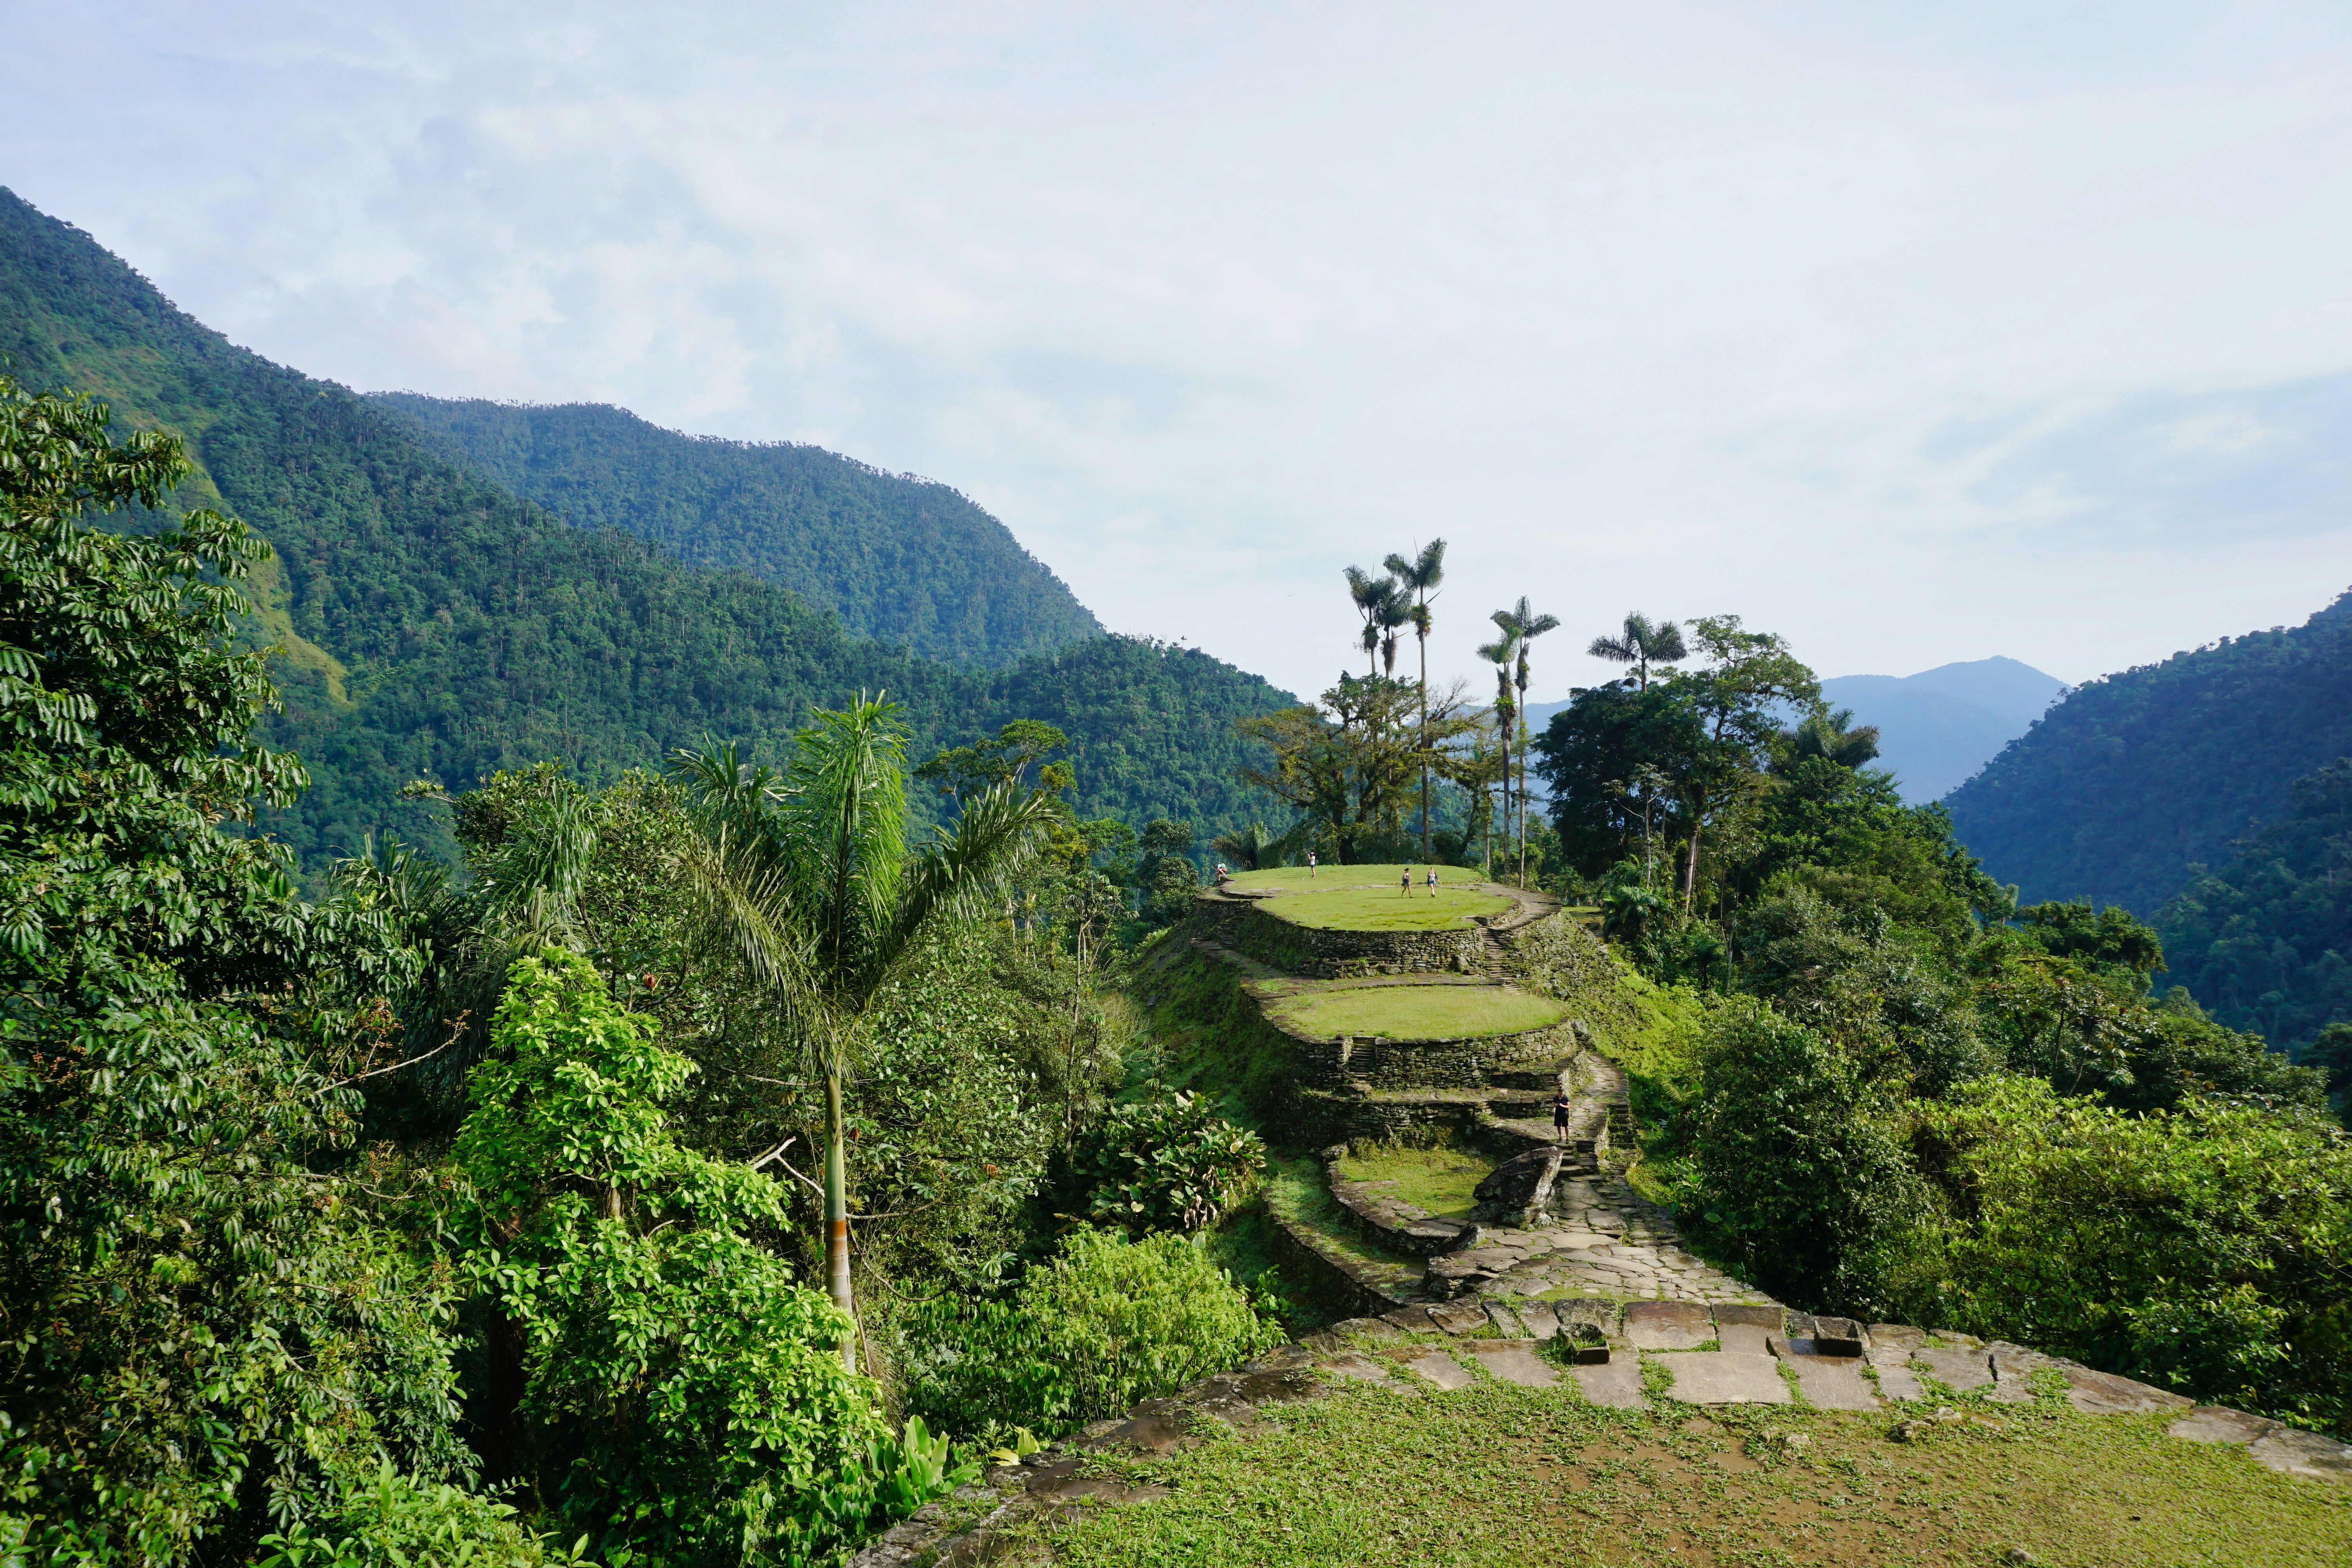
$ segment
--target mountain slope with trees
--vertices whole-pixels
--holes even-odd
[[[446,453],[582,528],[613,527],[643,537],[688,564],[739,572],[787,587],[838,616],[851,635],[904,646],[925,658],[999,666],[1102,632],[1102,626],[1049,569],[1026,552],[1002,522],[946,485],[879,469],[809,445],[737,442],[662,429],[621,408],[596,405],[523,405],[388,392],[371,400],[403,416]]]
[[[2297,627],[2256,632],[2094,681],[2074,691],[1948,800],[1957,835],[1999,879],[2018,883],[2023,900],[2084,897],[2151,915],[2200,867],[2225,863],[2236,841],[2261,825],[2290,816],[2292,783],[2352,751],[2352,595],[2346,595]]]
[[[1140,826],[1158,816],[1190,820],[1203,835],[1248,826],[1234,773],[1259,753],[1233,731],[1232,720],[1292,701],[1262,680],[1199,653],[1133,639],[1098,637],[995,670],[950,666],[845,633],[835,617],[746,573],[694,569],[615,528],[577,528],[427,446],[401,415],[244,351],[186,315],[88,236],[0,191],[0,351],[28,387],[76,386],[101,396],[116,410],[116,428],[163,428],[184,437],[194,466],[164,510],[212,504],[242,518],[276,552],[255,569],[249,636],[279,647],[283,711],[262,721],[261,739],[303,758],[312,786],[297,803],[262,816],[313,871],[372,837],[400,834],[455,861],[447,828],[395,797],[404,783],[425,775],[457,788],[495,770],[558,759],[593,784],[709,736],[772,743],[823,707],[885,689],[907,705],[916,755],[969,742],[1015,718],[1043,717],[1068,733],[1080,812]]]

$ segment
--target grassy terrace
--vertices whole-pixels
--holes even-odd
[[[2168,1437],[2162,1417],[2079,1416],[2052,1400],[2023,1406],[1951,1401],[1972,1416],[1909,1444],[1891,1440],[1892,1416],[1749,1406],[1702,1414],[1661,1401],[1654,1411],[1605,1411],[1584,1403],[1570,1384],[1529,1390],[1484,1380],[1454,1394],[1348,1385],[1323,1401],[1282,1409],[1250,1436],[1216,1436],[1188,1454],[1106,1468],[1170,1486],[1166,1498],[1039,1527],[1062,1567],[1305,1565],[1707,1564],[1749,1568],[1960,1568],[2015,1562],[2118,1568],[2294,1568],[2343,1563],[2352,1547],[2352,1490],[2267,1472],[2238,1450]]]
[[[1370,1147],[1339,1163],[1338,1173],[1349,1180],[1392,1182],[1389,1195],[1447,1219],[1468,1220],[1474,1216],[1475,1185],[1495,1169],[1496,1161],[1469,1151],[1447,1147],[1414,1149],[1391,1146]]]
[[[1488,985],[1378,985],[1308,990],[1267,1005],[1276,1022],[1308,1038],[1327,1038],[1340,1034],[1402,1039],[1467,1039],[1517,1033],[1550,1026],[1566,1016],[1561,1005],[1518,991]]]
[[[1356,931],[1461,929],[1475,916],[1497,914],[1510,909],[1510,900],[1481,889],[1478,877],[1467,868],[1439,867],[1437,896],[1433,900],[1426,885],[1427,866],[1376,865],[1369,866],[1326,866],[1310,880],[1304,868],[1293,868],[1240,874],[1229,885],[1248,890],[1279,890],[1262,906],[1276,916],[1302,926]],[[1413,878],[1410,897],[1403,894],[1399,882],[1409,870]]]

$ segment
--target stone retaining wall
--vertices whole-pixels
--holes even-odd
[[[1574,1024],[1568,1022],[1520,1033],[1465,1039],[1403,1039],[1367,1036],[1316,1039],[1296,1032],[1261,1001],[1261,1013],[1267,1023],[1295,1043],[1292,1077],[1300,1084],[1336,1089],[1360,1084],[1374,1089],[1401,1090],[1480,1083],[1500,1070],[1525,1076],[1558,1067],[1578,1048]]]
[[[1211,891],[1201,896],[1196,909],[1218,942],[1256,960],[1306,977],[1328,979],[1390,974],[1475,971],[1485,963],[1484,945],[1478,929],[1386,931],[1347,931],[1296,925],[1260,908],[1253,898]]]

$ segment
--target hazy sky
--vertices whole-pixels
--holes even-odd
[[[1786,635],[1822,673],[1898,673],[2000,652],[2074,681],[2251,628],[2299,621],[2352,583],[2352,9],[2137,4],[1478,5],[13,5],[1,65],[0,184],[89,230],[201,319],[276,360],[363,389],[622,405],[667,426],[812,442],[957,486],[1003,518],[1113,629],[1187,640],[1301,691],[1328,685],[1354,635],[1339,569],[1442,534],[1453,550],[1438,617],[1438,668],[1468,675],[1487,611],[1526,593],[1569,628],[1538,646],[1538,698],[1601,674],[1580,645],[1631,606],[1674,616],[1729,611]]]

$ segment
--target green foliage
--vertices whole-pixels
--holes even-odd
[[[617,528],[638,535],[693,566],[740,573],[789,588],[839,618],[851,636],[906,646],[926,659],[1000,665],[1100,634],[1101,627],[1050,571],[1024,550],[1003,523],[944,484],[882,471],[808,445],[738,442],[662,430],[619,408],[590,405],[524,405],[395,393],[373,396],[463,463],[581,528]]]
[[[572,1527],[590,1531],[606,1552],[625,1545],[667,1561],[728,1560],[788,1545],[807,1549],[845,1528],[824,1505],[850,1479],[866,1476],[877,1428],[865,1384],[845,1372],[831,1347],[846,1326],[836,1310],[752,1238],[786,1224],[773,1181],[742,1165],[714,1161],[678,1145],[663,1111],[694,1069],[686,1059],[657,1046],[647,1024],[619,1010],[587,962],[553,948],[519,962],[493,1028],[494,1056],[476,1069],[469,1089],[473,1107],[453,1152],[475,1188],[461,1222],[470,1272],[495,1305],[491,1353],[514,1342],[523,1377],[516,1422],[490,1412],[493,1436],[512,1435],[514,1468],[538,1478]]]
[[[1912,1167],[1902,1137],[1899,1100],[1874,1087],[1856,1058],[1814,1031],[1745,997],[1720,1005],[1706,1028],[1690,1143],[1696,1180],[1685,1211],[1701,1223],[1694,1228],[1738,1265],[1739,1277],[1786,1300],[1831,1300],[1877,1316],[1901,1287],[1895,1260],[1910,1235],[1927,1217],[1927,1190]]]
[[[578,1563],[584,1538],[568,1551],[557,1551],[520,1526],[516,1508],[446,1484],[423,1484],[384,1464],[350,1487],[332,1512],[316,1521],[301,1521],[260,1539],[258,1568],[406,1568],[427,1563],[450,1568],[529,1568]]]
[[[2152,915],[2205,865],[2221,865],[2252,823],[2284,821],[2294,810],[2293,783],[2352,752],[2352,595],[2346,595],[2297,627],[2252,633],[2093,681],[2074,690],[1948,799],[1959,834],[1997,876],[2019,883],[2028,900],[2084,897]],[[2302,876],[2318,872],[2315,862],[2302,860]]]
[[[187,472],[176,442],[150,435],[112,441],[105,410],[80,399],[34,397],[0,377],[0,1320],[10,1326],[0,1393],[0,1512],[45,1559],[151,1561],[247,1548],[269,1514],[293,1521],[331,1510],[344,1482],[388,1458],[430,1480],[467,1478],[472,1462],[451,1431],[453,1379],[442,1328],[447,1289],[362,1217],[352,1191],[329,1172],[352,1133],[355,1096],[339,1080],[383,1046],[389,1023],[377,991],[402,969],[381,921],[348,905],[303,906],[275,847],[220,836],[213,825],[256,795],[285,799],[302,776],[292,760],[250,745],[248,731],[273,694],[260,658],[228,647],[241,581],[266,552],[234,520],[200,510],[176,526],[113,532],[92,526],[97,513],[152,508]]]
[[[1091,1420],[1123,1414],[1139,1400],[1171,1394],[1200,1377],[1233,1367],[1282,1343],[1284,1332],[1212,1261],[1198,1238],[1165,1231],[1131,1243],[1120,1232],[1081,1228],[1069,1232],[1054,1258],[1033,1268],[1009,1297],[933,1302],[918,1316],[913,1333],[925,1362],[915,1398],[933,1417],[952,1428],[975,1431],[992,1422],[1018,1422],[1046,1433],[1062,1433]]]
[[[1208,1103],[1181,1091],[1115,1105],[1094,1136],[1094,1145],[1078,1173],[1087,1191],[1088,1217],[1096,1223],[1136,1232],[1157,1230],[1195,1231],[1214,1226],[1251,1194],[1265,1166],[1265,1147],[1258,1136],[1219,1117]]]
[[[2352,1263],[2352,1142],[2326,1124],[2204,1100],[2138,1116],[2056,1094],[2042,1081],[2002,1076],[1973,1085],[1948,1103],[1921,1102],[1916,1109],[1924,1162],[1945,1195],[1940,1287],[1922,1309],[1945,1312],[1952,1326],[2015,1339],[2191,1394],[2309,1426],[2342,1429],[2352,1423],[2352,1300],[2341,1283]]]
[[[2338,1020],[2352,1020],[2352,758],[2345,758],[2295,781],[2290,789],[2291,815],[2240,842],[2236,859],[2214,872],[2193,867],[2189,882],[2156,915],[2172,977],[2231,1027],[2258,1030],[2281,1046],[2299,1047]],[[2352,1077],[2340,1067],[2331,1081],[2340,1089]]]

